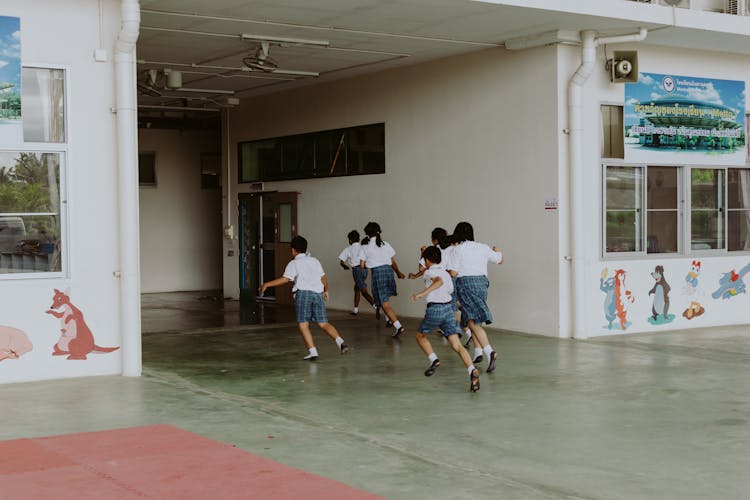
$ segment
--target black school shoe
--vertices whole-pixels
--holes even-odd
[[[477,369],[475,368],[472,372],[469,377],[470,379],[470,392],[474,393],[478,391],[480,387],[479,378],[479,373]]]
[[[405,332],[405,328],[406,327],[402,326],[401,327],[394,331],[394,332],[392,335],[392,337],[398,337]]]
[[[478,354],[473,360],[473,364],[477,364],[482,362],[483,360],[483,356],[482,354]]]
[[[314,356],[308,355],[303,358],[303,360],[310,361],[316,361],[318,358],[318,356]]]
[[[439,367],[440,363],[439,359],[435,359],[432,363],[424,373],[424,375],[428,377],[433,375],[438,367]]]
[[[351,349],[347,344],[343,343],[342,343],[340,347],[340,351],[342,355],[345,354],[349,353],[351,350]]]
[[[382,319],[381,318],[380,307],[376,307],[375,312],[375,318],[378,320]]]
[[[490,355],[490,359],[489,364],[486,370],[487,373],[492,373],[495,369],[497,354],[495,351],[492,351]]]

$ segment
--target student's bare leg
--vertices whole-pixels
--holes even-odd
[[[300,333],[307,348],[311,349],[315,347],[314,345],[312,336],[309,325],[309,322],[305,322],[303,323],[298,323],[299,327]]]
[[[354,289],[354,307],[357,308],[360,302],[360,290],[355,284]]]
[[[472,320],[468,320],[468,325],[472,332],[472,339],[478,346],[483,348],[489,344],[488,338],[486,333],[482,326],[476,323]]]
[[[450,346],[459,356],[467,368],[473,364],[470,356],[465,348],[461,344],[459,335],[449,335],[448,339]]]
[[[398,319],[389,302],[384,302],[381,306],[381,307],[383,311],[393,324],[394,323],[399,320]]]
[[[336,340],[339,336],[337,329],[331,324],[327,322],[323,323],[318,323],[318,325],[331,339]],[[309,332],[309,327],[308,330]]]
[[[424,334],[417,331],[416,336],[416,340],[419,346],[422,350],[426,356],[430,357],[430,354],[434,354],[434,351],[428,339],[427,335]]]
[[[375,305],[374,300],[374,299],[370,293],[365,289],[364,289],[362,290],[361,291],[363,297],[364,295],[365,300],[374,306]]]

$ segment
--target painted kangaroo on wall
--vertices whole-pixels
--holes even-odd
[[[101,347],[96,345],[91,331],[84,320],[83,313],[71,303],[68,293],[54,289],[53,302],[49,309],[45,312],[61,320],[61,335],[53,350],[53,356],[68,355],[68,360],[85,360],[90,352],[107,353],[119,349],[119,347]]]

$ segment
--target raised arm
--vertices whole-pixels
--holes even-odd
[[[418,300],[424,297],[433,291],[439,288],[443,284],[443,280],[439,277],[433,277],[430,285],[420,292],[416,293],[411,296],[411,300],[414,301]]]

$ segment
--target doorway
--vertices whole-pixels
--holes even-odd
[[[297,233],[297,192],[262,192],[239,195],[239,243],[241,255],[240,264],[240,298],[246,300],[273,302],[280,304],[292,304],[291,284],[269,289],[261,297],[257,290],[262,283],[282,276],[284,270],[291,257],[291,240]]]

